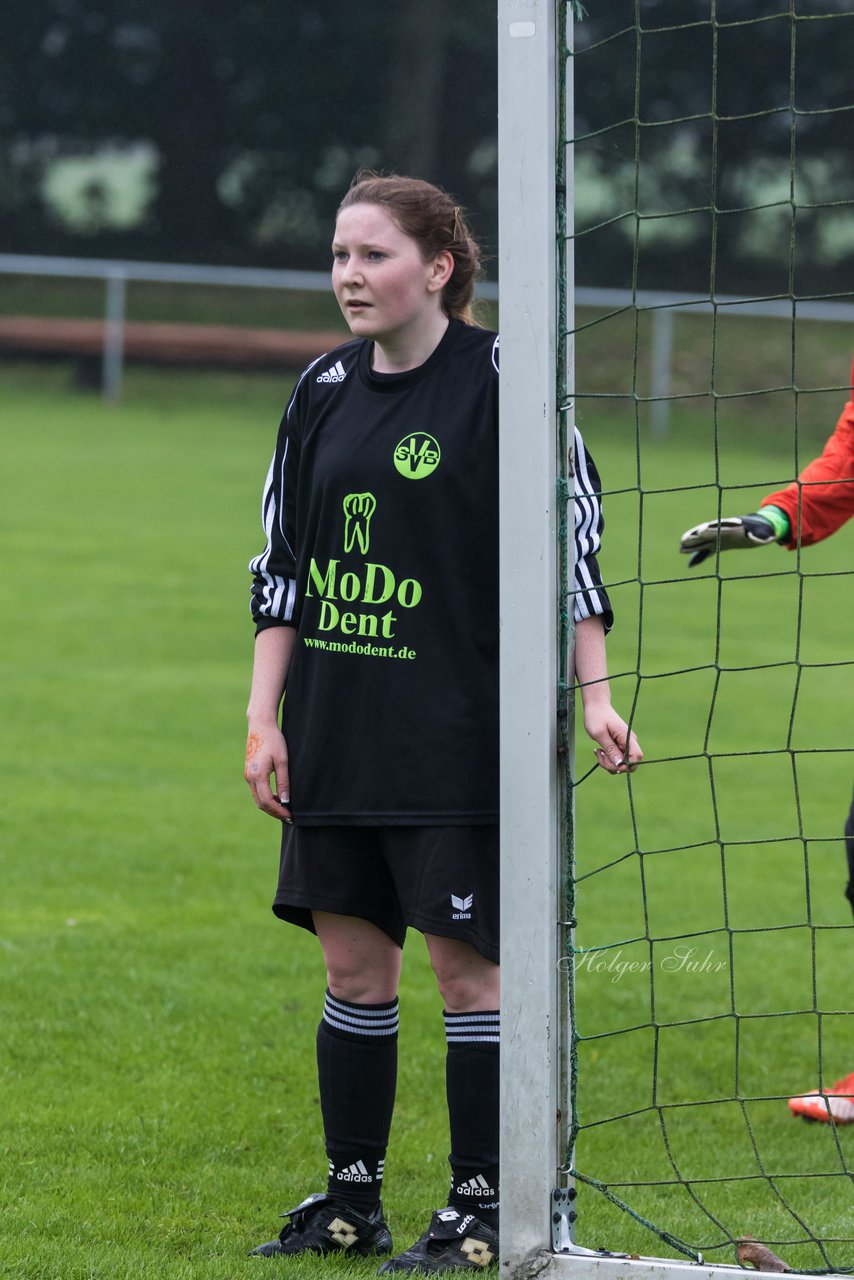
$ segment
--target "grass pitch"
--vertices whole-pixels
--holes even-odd
[[[252,647],[246,562],[260,547],[260,488],[287,386],[275,378],[130,373],[120,407],[71,391],[63,368],[2,367],[6,429],[2,529],[6,569],[0,587],[3,667],[0,952],[3,990],[0,1275],[71,1280],[238,1280],[259,1268],[244,1252],[277,1231],[276,1215],[325,1182],[312,1044],[325,981],[316,943],[270,915],[278,855],[275,825],[252,808],[242,778],[244,714]],[[814,995],[803,852],[776,838],[792,828],[793,785],[765,755],[725,762],[710,814],[708,774],[698,777],[714,676],[693,669],[713,661],[718,579],[688,576],[675,550],[681,529],[715,512],[710,492],[638,493],[634,429],[604,407],[581,422],[611,493],[604,567],[620,617],[610,645],[616,704],[628,711],[642,670],[635,720],[649,763],[628,784],[596,775],[578,787],[579,945],[648,958],[637,938],[655,935],[655,1021],[731,1012],[733,974],[738,1012],[773,1011],[774,1019],[744,1020],[738,1062],[744,1093],[781,1094],[815,1083],[817,1034],[813,1005],[843,1010],[822,1019],[826,1079],[854,1068],[854,1046],[847,988],[853,960],[851,929],[819,934]],[[581,1060],[579,1166],[644,1215],[689,1240],[721,1236],[684,1191],[620,1188],[617,1183],[673,1177],[651,1095],[650,972],[578,971]],[[418,936],[410,936],[401,995],[401,1073],[385,1201],[396,1241],[408,1245],[447,1190],[441,1011]],[[701,1106],[702,1099],[734,1095],[732,1018],[658,1032],[658,1102],[686,1104],[668,1115],[668,1142],[686,1178],[755,1173],[756,1158],[738,1108]],[[804,671],[792,732],[806,749],[797,793],[810,844],[810,918],[847,925],[840,831],[852,777],[847,668]],[[852,1133],[797,1124],[777,1100],[752,1121],[768,1173],[799,1175],[804,1219],[828,1238],[851,1236],[846,1179],[817,1176],[852,1166]],[[797,580],[773,576],[724,586],[722,651],[730,665],[790,662]],[[770,665],[749,675],[724,675],[709,733],[718,751],[785,745],[792,703],[792,672]],[[809,553],[802,660],[836,662],[850,651],[846,579],[819,577],[849,570],[850,530]],[[642,488],[661,490],[696,482],[708,464],[709,443],[696,418],[673,423],[667,440],[644,439]],[[791,1239],[792,1220],[777,1217],[765,1183],[740,1181],[703,1192],[727,1232]],[[579,1236],[586,1244],[672,1253],[598,1193],[582,1194]],[[726,454],[736,483],[766,480],[769,458],[784,473],[789,459],[770,429],[745,419]],[[682,934],[729,967],[714,972],[663,967]],[[772,548],[748,562],[759,572],[792,559]],[[335,1270],[368,1276],[375,1264],[339,1262]],[[851,1244],[833,1247],[835,1266],[852,1265]],[[726,930],[759,924],[774,931],[734,937]],[[718,836],[727,841],[725,907]],[[307,1259],[288,1271],[314,1275],[322,1265]]]

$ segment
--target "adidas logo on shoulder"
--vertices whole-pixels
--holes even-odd
[[[316,382],[321,384],[338,383],[342,382],[346,377],[346,371],[339,359],[335,364],[324,372],[317,376]]]

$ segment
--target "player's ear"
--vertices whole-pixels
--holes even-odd
[[[452,255],[449,251],[443,250],[430,263],[427,286],[429,292],[437,292],[444,288],[450,279],[454,269],[454,260]]]

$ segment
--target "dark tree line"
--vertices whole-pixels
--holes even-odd
[[[140,141],[154,145],[158,158],[156,194],[144,225],[118,237],[102,230],[91,253],[123,240],[127,252],[194,259],[316,263],[337,200],[359,162],[412,172],[443,181],[481,215],[488,235],[495,230],[496,33],[493,0],[468,0],[463,9],[444,0],[115,0],[7,0],[0,15],[0,129],[5,197],[0,196],[0,235],[7,249],[55,251],[72,243],[40,198],[39,181],[45,163],[58,156]]]
[[[468,206],[489,253],[497,247],[497,0],[38,0],[6,0],[0,12],[0,247],[23,252],[59,252],[323,267],[333,210],[354,169],[361,164],[419,174],[442,182]],[[854,258],[850,146],[854,132],[854,97],[847,56],[854,30],[851,0],[794,0],[794,18],[778,0],[644,0],[586,0],[587,16],[576,27],[577,272],[582,283],[705,288],[830,289]],[[143,144],[157,158],[152,198],[138,224],[119,229],[106,216],[74,231],[44,197],[44,174],[60,158]],[[91,190],[93,210],[104,193]]]

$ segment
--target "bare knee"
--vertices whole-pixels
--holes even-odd
[[[499,1008],[500,976],[499,966],[482,956],[468,943],[428,935],[426,939],[433,969],[447,1011],[453,1013],[471,1012],[477,1010],[493,1010]]]
[[[397,993],[398,972],[390,967],[365,969],[327,958],[326,966],[328,989],[333,996],[348,1003],[363,1004],[381,1004],[388,1003],[394,999]]]
[[[395,998],[399,981],[401,958],[400,948],[383,932],[366,921],[316,911],[313,916],[316,930],[323,949],[329,990],[334,997],[349,1003],[378,1004],[387,1003]]]
[[[458,974],[442,977],[436,975],[439,989],[446,1010],[450,1013],[472,1012],[478,1010],[496,1010],[499,1006],[499,996],[498,977],[497,973],[484,980],[465,974]],[[493,969],[497,970],[497,965],[492,965]]]

